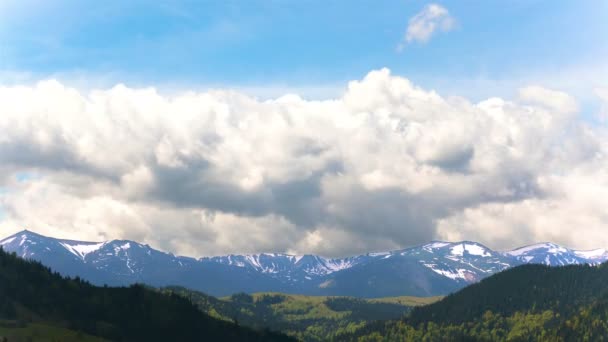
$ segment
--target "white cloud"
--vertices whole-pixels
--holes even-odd
[[[595,94],[599,97],[602,102],[602,104],[600,110],[598,114],[599,118],[604,122],[608,122],[608,88],[596,88],[595,90]]]
[[[152,88],[134,89],[122,86],[85,93],[50,80],[31,86],[0,87],[0,198],[4,213],[1,226],[6,234],[25,227],[52,235],[77,239],[131,238],[174,252],[195,255],[264,251],[284,251],[341,255],[417,244],[436,238],[481,240],[497,248],[550,239],[576,247],[608,246],[608,238],[600,234],[608,219],[602,202],[608,192],[607,160],[608,134],[600,127],[590,127],[578,120],[576,101],[568,94],[535,86],[523,88],[515,100],[492,98],[476,103],[461,97],[444,98],[384,69],[370,72],[364,79],[350,82],[343,96],[318,102],[291,95],[264,101],[234,91],[186,92],[172,96],[162,95]],[[24,171],[38,176],[17,180]]]
[[[601,99],[606,102],[608,102],[608,88],[597,88],[595,91],[597,96]]]
[[[441,238],[452,240],[465,239],[472,235],[477,236],[491,245],[512,247],[518,245],[524,245],[534,241],[550,241],[585,249],[591,249],[607,246],[606,231],[608,220],[608,212],[600,199],[608,197],[608,175],[605,160],[601,163],[586,165],[583,170],[574,166],[570,174],[561,176],[539,176],[539,185],[546,196],[539,198],[529,198],[509,203],[485,203],[464,210],[438,222],[438,233]]]
[[[427,43],[436,32],[447,32],[451,30],[455,27],[455,20],[446,8],[437,4],[429,4],[421,11],[411,18],[409,20],[407,29],[405,33],[404,40],[397,48],[401,49],[406,45],[414,42]]]

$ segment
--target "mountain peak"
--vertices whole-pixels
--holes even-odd
[[[23,235],[30,236],[43,237],[47,237],[32,231],[31,231],[26,228],[22,230],[18,232],[17,232],[10,236],[4,239],[7,239],[13,237],[21,236]]]
[[[19,245],[23,245],[26,242],[33,239],[34,240],[39,240],[47,238],[48,237],[33,232],[26,229],[25,229],[21,231],[20,231],[1,240],[0,241],[0,246],[4,246],[11,243],[16,240],[20,239]]]

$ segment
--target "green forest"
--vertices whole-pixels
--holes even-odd
[[[430,305],[414,308],[408,316],[399,320],[369,324],[353,333],[342,334],[335,340],[348,341],[604,341],[608,340],[608,265],[604,264],[599,267],[584,265],[557,267],[551,267],[540,265],[524,265],[494,275]]]
[[[244,341],[287,341],[292,339],[284,335],[266,330],[258,331],[240,326],[234,323],[210,317],[182,296],[164,293],[138,285],[127,287],[96,287],[78,278],[73,279],[65,278],[37,262],[23,260],[15,255],[0,251],[0,336],[4,339],[31,341],[46,340],[64,341],[69,340],[85,340],[96,341],[95,337],[113,341],[199,341],[203,340]]]

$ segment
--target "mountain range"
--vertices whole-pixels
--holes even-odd
[[[443,242],[435,241],[422,245],[394,251],[366,254],[344,258],[327,258],[315,255],[292,255],[277,253],[266,253],[246,255],[232,255],[197,258],[178,256],[157,250],[145,244],[127,240],[115,240],[103,242],[92,242],[58,239],[24,230],[0,241],[0,245],[5,251],[12,252],[23,258],[37,260],[63,275],[82,278],[98,285],[106,284],[113,286],[143,283],[153,286],[178,285],[218,296],[224,296],[240,292],[277,292],[312,295],[331,295],[365,297],[410,296],[431,296],[448,294],[505,269],[524,264],[543,264],[551,266],[559,266],[577,264],[600,264],[608,259],[608,252],[604,249],[577,251],[551,243],[542,243],[523,247],[508,251],[494,251],[481,244],[469,241],[455,242]]]

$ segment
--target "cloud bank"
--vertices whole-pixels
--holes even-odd
[[[608,213],[603,200],[608,197],[608,136],[604,126],[589,126],[579,119],[577,102],[569,94],[534,86],[523,88],[515,99],[490,98],[475,104],[463,97],[444,98],[384,69],[371,72],[361,80],[350,82],[342,97],[321,101],[305,100],[294,94],[264,101],[234,91],[186,92],[168,97],[151,88],[134,89],[119,85],[111,89],[83,93],[52,80],[30,86],[0,87],[0,226],[4,236],[26,227],[38,232],[66,238],[94,240],[121,238],[135,239],[172,252],[197,256],[230,253],[277,251],[335,256],[397,248],[437,239],[481,241],[495,248],[508,248],[545,239],[579,248],[608,247]]]

